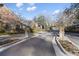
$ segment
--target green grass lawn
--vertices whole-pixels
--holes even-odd
[[[46,31],[43,29],[33,29],[33,32],[36,33],[40,32],[41,31]]]

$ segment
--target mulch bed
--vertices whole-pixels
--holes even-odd
[[[6,46],[17,42],[18,40],[19,39],[14,40],[16,39],[13,40],[12,38],[11,40],[7,40],[0,42],[0,47]]]
[[[75,54],[73,55],[79,56],[79,49],[76,47],[70,42],[66,40],[59,40],[59,41],[64,49],[70,53]]]

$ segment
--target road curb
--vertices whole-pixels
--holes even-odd
[[[75,55],[66,51],[62,46],[58,40],[57,38],[56,41],[56,42],[59,47],[60,48],[62,52],[68,56],[75,56]]]
[[[55,37],[53,37],[52,44],[54,48],[55,52],[57,56],[67,56],[67,55],[63,53],[57,44],[55,40]]]
[[[2,37],[10,37],[10,35],[0,35],[0,39]]]

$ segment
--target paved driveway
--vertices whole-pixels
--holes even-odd
[[[51,42],[48,42],[43,39],[38,37],[34,37],[34,38],[28,40],[19,44],[8,49],[0,53],[1,56],[54,56],[55,54],[54,49]]]

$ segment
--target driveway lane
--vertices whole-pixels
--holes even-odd
[[[34,38],[28,40],[19,44],[12,47],[0,53],[1,56],[55,56],[55,52],[53,47],[52,44],[53,43],[48,42],[43,39],[38,37],[34,37]]]

